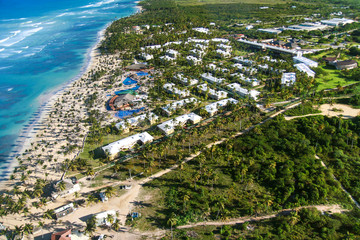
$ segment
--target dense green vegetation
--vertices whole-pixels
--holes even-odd
[[[314,204],[341,203],[349,206],[349,199],[340,188],[338,182],[333,179],[332,172],[356,199],[360,199],[357,177],[358,173],[359,155],[360,148],[357,139],[360,126],[359,119],[345,120],[320,116],[299,119],[294,121],[286,121],[281,115],[273,120],[255,128],[243,136],[207,150],[194,161],[190,162],[179,169],[147,184],[149,188],[161,189],[161,194],[165,199],[156,203],[153,207],[161,210],[149,218],[152,224],[165,225],[167,220],[175,214],[179,225],[189,222],[230,218],[247,215],[262,214],[281,209]],[[321,165],[320,160],[315,158],[316,153],[329,165],[330,169],[326,169]]]
[[[214,226],[200,227],[189,229],[179,229],[174,232],[174,239],[203,239],[207,240],[214,239],[335,239],[356,239],[360,232],[359,212],[357,211],[341,214],[323,214],[318,210],[309,208],[311,209],[302,209],[297,212],[292,212],[288,215],[282,216],[278,216],[275,218],[258,222],[247,222],[239,225],[215,227]]]
[[[286,110],[286,115],[289,116],[299,116],[304,115],[317,113],[321,113],[321,111],[317,109],[316,110],[311,102],[307,102],[298,106],[287,111]]]

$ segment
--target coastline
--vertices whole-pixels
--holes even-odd
[[[20,132],[11,151],[11,154],[7,158],[7,160],[3,164],[7,167],[2,172],[0,176],[0,188],[5,187],[8,183],[10,177],[13,173],[14,169],[19,166],[18,158],[28,149],[31,147],[31,143],[36,139],[40,130],[36,129],[49,113],[54,109],[54,105],[57,99],[61,97],[67,89],[71,88],[71,85],[78,81],[94,68],[99,52],[99,47],[101,43],[105,38],[106,29],[114,22],[112,21],[105,25],[105,27],[98,32],[96,41],[94,45],[87,50],[83,65],[80,70],[79,74],[60,85],[41,94],[36,100],[39,106],[29,119],[27,126],[24,126]],[[134,8],[138,9],[137,6]]]

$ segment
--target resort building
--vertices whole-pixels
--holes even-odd
[[[286,86],[288,87],[294,85],[296,81],[296,73],[283,73],[282,76],[281,80],[281,84],[282,86]]]
[[[340,26],[353,23],[354,21],[350,19],[340,18],[332,18],[334,19],[326,20],[322,20],[321,23],[326,25],[333,26],[333,27]]]
[[[206,83],[202,84],[197,86],[197,87],[202,93],[206,94],[210,97],[217,100],[222,99],[227,97],[227,92],[223,91],[217,91],[208,87]]]
[[[358,67],[358,65],[357,61],[353,60],[346,60],[344,61],[337,61],[335,65],[336,67],[336,69],[340,70],[347,69],[345,70],[353,69]]]
[[[216,56],[219,58],[227,58],[231,57],[231,52],[220,50],[222,49],[217,49],[216,52]]]
[[[203,73],[201,76],[201,78],[205,81],[212,83],[215,83],[220,84],[224,81],[226,80],[223,78],[218,78],[214,77],[211,73]]]
[[[294,55],[295,55],[299,52],[295,49],[290,49],[278,46],[276,46],[259,42],[254,41],[250,41],[243,39],[237,39],[238,42],[250,45],[255,48],[264,50],[268,50],[276,52],[289,54]]]
[[[228,104],[237,104],[238,102],[238,101],[232,98],[227,98],[229,99],[224,99],[214,103],[209,104],[204,107],[205,111],[209,113],[210,117],[211,116],[215,115],[218,111],[218,109],[224,107]]]
[[[201,49],[200,50],[204,51],[209,47],[207,45],[197,44],[196,44],[193,46],[197,49]]]
[[[295,64],[294,67],[295,67],[301,72],[303,72],[307,74],[307,76],[314,78],[316,73],[312,70],[306,65],[303,63],[298,63],[300,64]]]
[[[201,27],[197,27],[199,28],[192,28],[192,30],[202,33],[209,34],[210,32],[211,31],[207,28]]]
[[[64,197],[73,193],[80,191],[81,187],[80,188],[80,184],[76,183],[74,184],[71,179],[66,178],[64,179],[59,181],[54,184],[54,192],[52,192],[51,196],[54,200],[55,199],[59,197]],[[60,183],[63,182],[65,186],[65,190],[61,190],[59,186]]]
[[[85,234],[77,230],[69,229],[54,233],[51,236],[51,240],[90,240],[91,238]]]
[[[300,55],[293,57],[293,61],[296,63],[302,63],[308,66],[309,67],[318,67],[318,63],[312,60],[307,58]]]
[[[189,79],[185,77],[181,74],[178,74],[173,77],[175,78],[173,79],[178,80],[185,85],[190,86],[198,84],[199,81],[196,79]]]
[[[176,59],[176,58],[171,57],[167,55],[164,56],[159,57],[159,58],[163,63],[167,63],[167,62],[171,63],[175,63]]]
[[[233,76],[240,78],[238,79],[240,80],[250,84],[253,87],[260,85],[260,81],[258,79],[254,78],[250,78],[245,76],[244,74],[240,73],[235,73],[230,75]]]
[[[190,55],[195,57],[198,58],[202,58],[206,53],[205,51],[198,49],[193,49],[191,50],[190,51]]]
[[[244,88],[242,88],[240,84],[236,83],[233,83],[226,86],[231,89],[233,91],[237,93],[241,96],[246,97],[248,97],[255,100],[255,101],[257,100],[259,95],[260,95],[260,92],[256,90],[250,90],[250,91]]]
[[[190,114],[185,114],[178,117],[174,119],[169,120],[158,125],[157,127],[166,135],[172,134],[177,126],[183,126],[188,122],[192,123],[190,124],[195,124],[200,122],[202,118],[202,117],[194,113],[188,113]]]
[[[157,50],[162,49],[162,46],[160,45],[151,45],[149,46],[143,47],[140,49],[144,51],[145,50]]]
[[[139,55],[139,58],[143,60],[148,61],[154,58],[152,54],[142,53]]]
[[[223,43],[227,43],[231,42],[227,39],[223,38],[215,38],[211,39],[212,42]]]
[[[102,149],[107,156],[111,159],[116,158],[120,151],[124,151],[128,150],[132,148],[137,144],[142,144],[142,145],[153,141],[153,137],[148,133],[146,132],[142,132],[144,133],[139,133],[125,138],[102,147]]]
[[[172,45],[178,45],[182,44],[182,41],[176,41],[172,42],[168,42],[162,45],[166,47]]]
[[[58,208],[54,210],[54,212],[56,219],[59,219],[75,211],[76,209],[74,208],[74,204],[72,203],[65,205]]]
[[[289,26],[286,28],[284,28],[284,30],[301,31],[307,31],[324,30],[328,28],[328,26],[326,25],[324,25],[320,23],[312,23],[306,22],[308,23],[304,23],[297,25],[293,25]]]
[[[154,124],[157,120],[159,117],[153,113],[151,112],[144,114],[123,120],[116,124],[115,126],[119,129],[123,130],[124,132],[128,132],[130,129],[130,127],[135,127],[139,125],[141,123],[145,121],[147,121],[151,124]]]
[[[239,63],[246,66],[250,66],[254,65],[255,62],[251,60],[247,59],[242,56],[238,56],[231,59],[236,63]]]
[[[166,51],[165,54],[170,57],[173,58],[177,59],[176,58],[181,54],[177,51],[172,49],[170,49]]]
[[[197,103],[198,101],[197,99],[192,97],[192,98],[185,99],[168,104],[164,107],[162,107],[162,109],[169,117],[176,109],[181,108],[186,105],[192,103]]]
[[[113,111],[130,109],[133,105],[133,101],[134,101],[136,97],[134,95],[127,93],[128,94],[116,95],[109,101],[109,106]]]
[[[190,37],[189,37],[186,43],[194,43],[198,44],[207,45],[209,44],[209,40],[201,39],[194,38],[194,39]]]
[[[231,52],[232,50],[232,46],[223,44],[219,44],[218,43],[217,48],[227,52]]]
[[[189,56],[186,57],[187,62],[191,65],[198,65],[202,63],[202,59],[194,57],[194,56],[189,55]]]
[[[168,83],[164,84],[163,88],[169,93],[180,96],[181,97],[186,97],[190,95],[190,91],[186,89],[182,90],[176,87],[177,86],[173,83]]]
[[[268,28],[264,29],[260,28],[261,29],[257,29],[257,31],[268,33],[273,34],[280,34],[282,31],[278,29],[272,28]]]
[[[115,222],[116,218],[117,219],[116,215],[116,211],[114,210],[111,210],[107,211],[101,212],[95,215],[96,226],[111,226],[112,223],[108,222],[108,215],[112,215]]]

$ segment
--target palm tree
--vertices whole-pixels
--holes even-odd
[[[91,236],[92,234],[96,229],[96,218],[94,214],[91,218],[86,221],[86,225],[85,232],[90,234]]]
[[[173,212],[167,222],[167,225],[168,223],[171,227],[171,237],[173,240],[173,236],[172,227],[177,224],[177,219],[175,214]]]
[[[116,219],[112,225],[112,228],[116,231],[118,231],[120,228],[120,220],[118,219]]]
[[[115,223],[114,222],[114,216],[112,214],[108,214],[106,218],[107,219],[105,220],[111,224]]]
[[[50,209],[46,211],[45,211],[43,215],[43,218],[46,219],[53,219],[54,213],[54,211]]]
[[[25,235],[28,235],[33,233],[34,226],[32,224],[28,223],[24,225],[23,232]]]
[[[115,188],[111,186],[108,186],[106,189],[105,193],[107,197],[110,197],[114,195],[115,193]]]

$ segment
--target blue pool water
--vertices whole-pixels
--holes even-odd
[[[137,113],[145,109],[143,108],[139,108],[141,109],[125,110],[121,110],[116,113],[115,112],[115,117],[121,118],[121,119],[131,115],[135,113]]]
[[[123,90],[116,91],[115,93],[116,95],[120,95],[125,92],[130,90],[134,90],[135,91],[139,89],[140,87],[140,85],[139,85],[135,86],[135,87]]]
[[[149,75],[149,73],[140,71],[140,72],[135,73],[139,76],[145,76]]]
[[[127,77],[123,82],[124,85],[131,85],[136,83],[138,82],[129,77]]]
[[[9,160],[11,150],[20,145],[19,134],[36,118],[39,107],[43,104],[39,97],[50,93],[72,79],[78,76],[85,68],[88,62],[88,53],[98,39],[98,32],[115,19],[131,15],[136,12],[136,0],[11,0],[0,0],[0,169],[4,169],[4,162]],[[0,179],[4,171],[0,171]]]

